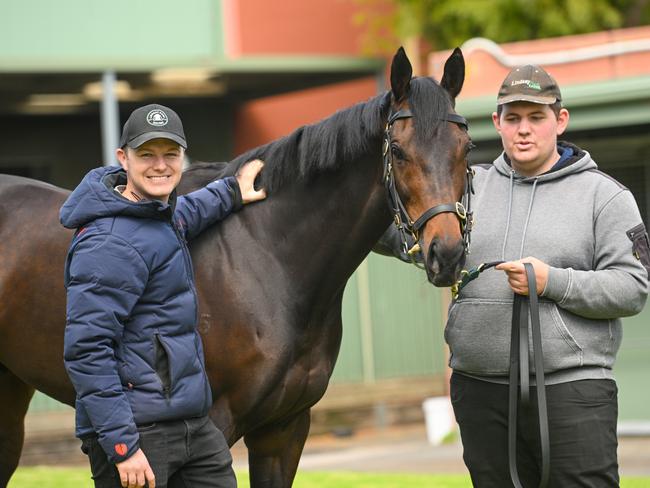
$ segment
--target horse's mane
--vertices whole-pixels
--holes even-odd
[[[266,161],[260,184],[271,193],[288,182],[308,181],[314,176],[326,171],[336,171],[344,162],[353,160],[368,152],[374,144],[379,151],[383,128],[390,106],[391,93],[387,92],[369,100],[340,111],[317,123],[300,127],[289,135],[239,155],[229,163],[194,163],[185,174],[207,175],[213,178],[234,175],[241,166],[250,160],[259,159]],[[441,117],[446,114],[453,102],[445,90],[430,77],[412,78],[409,93],[409,104],[412,112],[418,142],[430,139],[437,129]]]

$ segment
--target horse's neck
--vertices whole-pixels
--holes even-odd
[[[340,292],[346,281],[368,253],[390,223],[384,188],[381,184],[381,138],[383,123],[378,117],[374,129],[367,125],[356,137],[365,138],[366,145],[359,143],[359,148],[366,147],[348,161],[337,161],[330,169],[322,168],[308,175],[309,181],[285,181],[276,188],[272,188],[268,200],[258,203],[240,214],[233,226],[226,225],[224,229],[239,228],[231,237],[238,242],[231,242],[226,234],[220,237],[228,241],[222,245],[246,248],[248,255],[265,256],[263,260],[248,259],[242,266],[262,267],[253,271],[288,275],[285,281],[302,293],[307,290],[331,295],[333,291]],[[283,145],[299,149],[304,163],[309,164],[309,158],[319,158],[317,146],[324,141],[305,137],[300,130],[289,136],[238,158],[271,158],[271,164],[278,164],[277,158],[284,158],[280,163],[286,165],[298,164],[294,151],[283,151]],[[198,188],[217,176],[215,166],[194,167],[181,184],[181,193]],[[340,118],[329,119],[331,132],[339,133],[349,126],[350,119]],[[328,141],[329,146],[338,147],[339,143]],[[225,171],[232,175],[232,164]],[[342,136],[340,144],[344,144],[346,138]]]
[[[273,245],[276,258],[286,265],[293,279],[302,290],[309,289],[327,293],[340,289],[365,257],[390,223],[384,188],[381,184],[382,169],[379,148],[376,153],[355,161],[348,162],[337,172],[321,175],[308,185],[288,188],[280,192],[264,210],[260,204],[259,211],[265,213],[264,224],[270,238],[268,244]],[[277,245],[277,238],[284,244]]]

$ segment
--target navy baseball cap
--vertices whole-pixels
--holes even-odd
[[[180,117],[171,109],[162,105],[156,104],[151,104],[139,108],[133,111],[124,125],[120,141],[120,147],[127,146],[134,149],[151,140],[159,138],[169,139],[177,143],[181,146],[186,149],[187,145],[182,123]]]

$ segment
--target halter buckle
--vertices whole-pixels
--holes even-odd
[[[457,201],[455,204],[457,217],[458,216],[464,222],[467,218],[467,212],[462,202]]]
[[[408,250],[407,254],[410,256],[412,256],[420,252],[421,252],[421,247],[418,241]]]

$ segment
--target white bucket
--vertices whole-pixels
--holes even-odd
[[[429,443],[433,445],[439,445],[442,441],[454,428],[454,420],[452,407],[448,397],[434,397],[423,400],[423,408],[425,416],[427,435]]]

